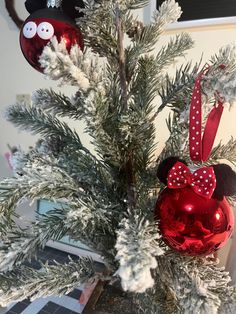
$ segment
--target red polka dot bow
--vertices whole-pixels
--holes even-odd
[[[192,174],[189,169],[186,165],[181,162],[176,162],[174,166],[171,169],[168,174],[167,181],[168,188],[176,189],[177,188],[183,188],[187,186],[191,186],[195,193],[199,194],[199,195],[204,197],[210,199],[215,189],[216,185],[216,179],[213,167],[204,167],[197,170]]]

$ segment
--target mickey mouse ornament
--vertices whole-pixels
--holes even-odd
[[[233,212],[225,196],[231,196],[236,194],[236,174],[228,165],[224,164],[213,165],[209,167],[202,167],[195,171],[190,171],[185,161],[175,157],[169,157],[161,162],[158,168],[157,173],[159,180],[167,186],[160,194],[155,207],[155,216],[159,223],[159,227],[163,238],[167,245],[180,253],[193,256],[209,255],[224,245],[231,235],[234,227],[234,217]],[[208,69],[206,69],[200,74],[195,83],[190,107],[189,128],[189,142],[190,158],[195,162],[203,162],[207,160],[212,148],[223,110],[223,102],[217,98],[215,104],[208,117],[203,135],[202,136],[201,113],[202,108],[201,87],[201,79]]]
[[[75,23],[74,18],[79,16],[80,14],[75,8],[75,6],[79,7],[83,6],[83,2],[80,0],[73,0],[69,1],[63,0],[27,0],[25,3],[26,8],[31,15],[27,18],[22,27],[20,33],[20,44],[23,55],[32,67],[33,66],[37,71],[43,72],[39,62],[39,58],[45,46],[46,46],[53,36],[56,36],[58,42],[64,40],[68,53],[73,45],[78,45],[82,51],[83,49],[83,39],[80,31]]]

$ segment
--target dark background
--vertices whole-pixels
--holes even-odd
[[[178,2],[182,9],[183,13],[179,21],[195,20],[200,19],[212,18],[225,17],[236,16],[236,0],[179,0],[176,2]],[[161,1],[157,0],[156,3],[157,8],[165,1]]]

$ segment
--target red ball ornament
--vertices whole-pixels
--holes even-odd
[[[67,51],[70,52],[71,47],[77,44],[82,51],[84,46],[83,39],[81,33],[79,29],[71,18],[64,14],[60,9],[54,8],[47,8],[36,11],[27,18],[22,27],[20,33],[20,44],[22,52],[24,56],[31,66],[33,66],[37,71],[43,72],[39,62],[39,58],[45,46],[46,46],[53,36],[57,36],[56,37],[59,43],[63,39],[65,42]]]
[[[192,256],[208,255],[224,246],[224,245],[231,235],[234,227],[234,219],[233,212],[228,202],[225,197],[221,200],[211,198],[209,199],[203,197],[195,193],[191,187],[188,186],[180,189],[172,189],[166,188],[160,195],[157,201],[155,211],[155,215],[159,222],[160,231],[164,240],[168,246],[180,253]]]

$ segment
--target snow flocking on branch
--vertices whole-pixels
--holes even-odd
[[[19,253],[23,251],[27,248],[28,250],[28,246],[30,241],[31,240],[26,238],[23,241],[14,243],[11,244],[10,248],[8,248],[8,252],[5,253],[3,248],[6,244],[0,242],[0,261],[1,259],[0,268],[1,272],[5,272],[13,269],[16,259]]]
[[[120,228],[117,232],[117,242],[115,247],[117,251],[116,259],[119,261],[120,265],[116,273],[121,279],[122,288],[126,291],[141,293],[145,292],[146,290],[154,285],[154,281],[151,275],[151,269],[155,269],[157,266],[157,262],[155,257],[164,254],[163,250],[159,245],[158,240],[160,237],[157,231],[157,226],[152,226],[150,222],[141,217],[142,216],[137,214],[133,217],[123,219],[120,224]]]
[[[210,97],[214,97],[214,91],[218,93],[219,93],[220,98],[224,100],[224,102],[230,104],[230,106],[232,106],[236,104],[236,71],[232,72],[234,73],[227,74],[227,73],[217,77],[213,76],[210,76],[206,78],[207,83],[209,83],[205,85],[208,85],[205,90],[209,98]]]
[[[199,313],[203,314],[206,313],[217,314],[219,306],[220,306],[221,302],[218,296],[208,290],[208,286],[207,283],[201,280],[198,273],[193,273],[188,275],[191,280],[185,281],[184,276],[179,280],[182,281],[182,288],[178,285],[175,287],[180,301],[180,305],[184,310],[184,314],[193,313]]]
[[[228,104],[232,106],[236,104],[236,45],[232,44],[221,48],[217,56],[213,56],[211,61],[212,65],[209,68],[209,70],[203,78],[203,91],[207,97],[207,101],[212,98],[218,97],[223,100],[224,104]]]
[[[66,224],[69,226],[75,222],[75,221],[80,220],[81,224],[84,228],[85,229],[88,224],[89,223],[93,223],[93,217],[94,217],[91,211],[89,211],[88,207],[84,206],[85,205],[78,206],[78,204],[75,204],[76,210],[74,209],[70,209],[67,214]]]
[[[38,298],[42,298],[51,295],[59,295],[67,294],[75,288],[87,282],[92,282],[97,276],[95,273],[94,266],[92,260],[86,258],[82,258],[77,261],[73,261],[70,257],[69,262],[65,265],[56,263],[52,265],[45,264],[38,270],[33,269],[26,266],[20,266],[16,268],[14,273],[8,273],[8,277],[4,274],[0,274],[0,279],[3,284],[0,290],[0,302],[1,306],[7,306],[11,300],[11,302],[21,301],[28,298],[32,301]]]
[[[70,52],[67,51],[65,43],[63,39],[59,43],[55,35],[44,49],[40,57],[39,61],[43,69],[46,76],[51,79],[60,81],[60,85],[67,84],[78,86],[82,91],[86,92],[89,88],[94,87],[98,89],[102,89],[102,81],[104,76],[105,64],[105,58],[100,58],[89,49],[88,48],[83,51],[82,52],[78,45],[73,45],[70,50]]]
[[[182,13],[181,7],[179,5],[175,0],[170,0],[163,2],[163,3],[159,8],[159,9],[155,14],[154,18],[156,23],[163,26],[161,27],[164,28],[168,25],[177,21],[180,17]]]
[[[41,65],[44,70],[45,75],[49,78],[55,80],[61,80],[61,84],[70,84],[79,86],[82,90],[86,91],[90,86],[89,81],[85,73],[81,69],[75,61],[83,59],[83,53],[76,44],[71,49],[70,53],[67,52],[65,41],[63,40],[59,43],[55,35],[44,49],[40,57],[39,61]]]

